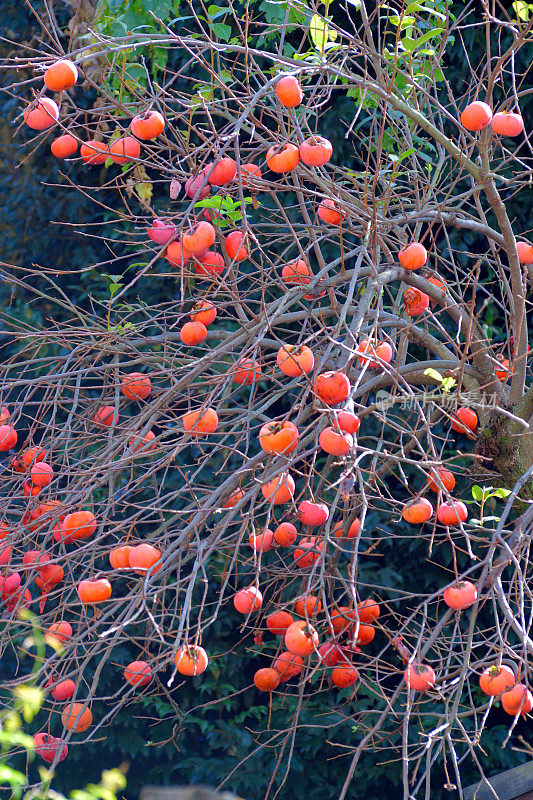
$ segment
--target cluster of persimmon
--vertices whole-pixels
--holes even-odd
[[[286,603],[290,609],[275,607],[266,615],[266,629],[281,642],[272,664],[256,671],[253,682],[260,691],[271,692],[300,673],[326,669],[332,685],[342,689],[355,686],[361,677],[357,659],[379,630],[380,604],[371,597],[346,606],[334,602],[326,607],[318,597],[307,593]],[[261,555],[276,549],[292,552],[293,566],[302,572],[316,570],[327,551],[326,527],[339,544],[355,542],[362,532],[359,518],[330,520],[331,508],[309,496],[295,505],[296,481],[286,458],[297,451],[302,433],[290,419],[275,419],[262,423],[256,439],[270,466],[279,465],[278,475],[261,483],[261,495],[271,508],[271,527],[253,528],[247,539],[260,573]],[[171,218],[154,217],[146,233],[172,267],[215,284],[228,267],[251,257],[254,239],[247,231],[235,230],[225,233],[217,223],[220,212],[208,207],[188,230]],[[276,354],[276,368],[286,377],[309,382],[309,403],[322,414],[316,449],[345,464],[354,453],[361,418],[350,409],[351,383],[345,371],[323,371],[313,378],[316,357],[310,345],[281,343]],[[141,142],[155,140],[167,129],[163,114],[149,107],[132,118],[128,132],[120,128],[108,141],[82,139],[68,128],[51,142],[51,152],[60,159],[78,156],[86,165],[126,164],[141,160]],[[0,578],[0,589],[7,611],[32,603],[31,593],[22,587],[24,572],[33,572],[41,594],[41,612],[51,590],[65,579],[60,559],[38,548],[24,553],[21,566],[13,565],[11,544],[0,547],[0,564],[8,568]],[[419,496],[404,505],[401,517],[414,526],[435,520],[447,528],[461,525],[468,519],[467,505],[451,496],[456,482],[452,471],[440,465],[433,469]],[[263,164],[243,163],[223,153],[189,176],[184,185],[185,196],[195,203],[222,189],[242,186],[254,195],[261,189]],[[35,535],[51,525],[54,541],[69,546],[94,535],[99,522],[91,511],[81,509],[68,513],[59,500],[50,499],[27,510],[22,522]],[[300,142],[280,140],[266,150],[263,163],[275,175],[286,175],[300,166],[303,176],[328,164],[334,152],[330,141],[316,134]],[[122,541],[109,552],[110,567],[117,577],[152,578],[163,568],[164,552],[149,542]],[[532,693],[516,677],[518,670],[501,665],[487,667],[479,680],[483,693],[500,698],[507,713],[524,714],[532,709]],[[24,475],[23,495],[34,499],[53,481],[54,473],[43,447],[30,447],[12,459],[11,469]],[[490,126],[498,136],[518,136],[524,127],[521,115],[504,111],[493,114],[488,105],[475,101],[462,112],[461,122],[468,131],[479,132]],[[65,704],[60,715],[65,729],[83,733],[93,722],[88,702],[75,702],[76,683],[53,675],[46,680],[54,701]],[[208,328],[217,321],[218,307],[206,296],[197,296],[178,336],[185,347],[197,347],[209,337]],[[365,337],[355,348],[357,363],[362,370],[386,371],[395,356],[390,342]],[[41,95],[23,111],[24,122],[33,130],[45,131],[61,125],[60,107],[54,99]],[[198,639],[180,645],[173,657],[176,672],[193,678],[205,672],[210,658]],[[194,440],[214,434],[220,426],[216,409],[202,405],[180,416],[184,432]],[[423,693],[435,687],[438,679],[432,667],[407,652],[403,676],[407,688]],[[112,598],[112,580],[93,574],[77,584],[77,597],[86,608],[94,608]],[[44,85],[52,93],[72,90],[79,76],[74,62],[60,59],[44,71]],[[479,593],[473,582],[457,580],[443,591],[443,600],[450,610],[461,611],[475,604]],[[127,402],[146,403],[152,392],[151,377],[138,371],[122,376],[121,393]],[[236,385],[256,387],[265,376],[261,362],[254,358],[239,358],[229,369]],[[295,75],[284,74],[275,82],[274,93],[285,109],[296,109],[303,99],[303,90]],[[233,597],[234,610],[248,618],[265,609],[259,584],[239,589]],[[281,266],[280,279],[287,288],[312,285],[312,269],[302,257]],[[407,271],[422,270],[428,263],[428,252],[422,242],[412,241],[397,253],[400,266]],[[35,736],[36,750],[48,763],[66,758],[68,746],[60,739],[41,732]],[[98,430],[112,433],[121,420],[121,407],[107,403],[91,411],[90,420]],[[151,662],[139,658],[124,669],[124,681],[133,688],[147,686],[153,678]],[[404,295],[404,311],[410,318],[426,313],[433,303],[428,294],[409,286]],[[340,227],[346,215],[339,201],[327,196],[318,203],[317,216],[326,225]],[[0,452],[15,449],[18,437],[9,410],[2,406],[0,417]],[[451,419],[452,430],[472,436],[479,422],[475,410],[460,407]],[[138,436],[133,430],[128,440],[131,452],[140,456],[158,447],[153,430]],[[48,626],[46,637],[64,645],[74,636],[70,622],[61,621]],[[519,263],[533,264],[533,244],[517,242]],[[222,504],[231,509],[245,500],[244,481]],[[506,358],[497,365],[496,374],[503,383],[511,377],[513,367]],[[276,521],[275,508],[286,505],[294,509],[294,521]],[[446,282],[437,275],[426,276],[433,285],[446,292]],[[0,540],[12,539],[8,526],[0,522]],[[424,495],[425,490],[437,494],[437,507]],[[307,300],[317,299],[317,292],[302,295]]]

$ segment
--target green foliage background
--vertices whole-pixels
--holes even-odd
[[[57,786],[62,792],[98,779],[102,768],[130,762],[126,797],[135,798],[142,784],[195,783],[220,784],[245,755],[249,757],[225,785],[249,800],[261,799],[269,782],[277,752],[267,745],[269,712],[271,731],[283,727],[297,701],[297,695],[268,710],[266,697],[250,687],[255,669],[266,664],[259,651],[272,652],[273,638],[265,636],[265,646],[252,646],[249,639],[239,643],[236,615],[230,605],[225,605],[209,636],[215,653],[207,674],[171,693],[184,713],[194,708],[185,725],[162,690],[157,697],[141,696],[131,702],[104,731],[106,738],[78,747],[72,742],[68,759],[57,768]],[[76,234],[90,224],[107,221],[104,213],[81,194],[66,188],[59,171],[66,168],[47,154],[46,146],[33,154],[24,146],[25,132],[13,136],[14,120],[20,109],[19,99],[3,92],[0,96],[0,171],[2,260],[8,264],[55,266],[61,273],[57,283],[79,304],[88,308],[89,297],[104,301],[110,291],[107,275],[121,271],[112,265],[88,271],[75,280],[68,276],[68,268],[79,269],[107,259],[108,251],[99,241]],[[319,691],[306,703],[295,742],[290,778],[281,793],[286,800],[299,800],[304,795],[311,800],[334,797],[342,784],[350,757],[339,746],[357,744],[361,734],[347,718],[352,711],[373,707],[377,697],[366,688],[352,701],[348,692]],[[440,566],[427,564],[425,550],[400,522],[394,534],[405,533],[400,552],[395,538],[381,545],[379,557],[368,556],[361,569],[361,582],[401,588],[406,580],[405,564],[409,562],[409,590],[415,575],[419,593],[432,592],[442,581],[442,569],[451,567],[443,550]],[[114,36],[138,26],[154,26],[150,13],[171,20],[180,12],[177,0],[102,0],[101,31]],[[383,799],[393,796],[401,780],[400,765],[370,752],[361,762],[350,796]],[[332,141],[338,164],[350,161],[352,153],[339,120],[349,125],[354,112],[354,99],[338,95],[319,123]],[[508,720],[493,711],[493,723],[482,741],[490,773],[501,771],[526,759],[509,748],[501,749]],[[38,32],[36,21],[26,6],[2,1],[0,8],[6,38],[27,42]],[[45,302],[28,304],[23,292],[12,294],[9,284],[0,281],[0,301],[14,318],[29,326],[41,323],[49,310]],[[112,696],[122,686],[121,668],[135,656],[125,645],[114,652],[113,667],[103,671],[99,687],[100,696]],[[467,68],[464,52],[458,49],[452,62],[446,64],[446,79],[457,88],[459,105]],[[523,197],[510,200],[510,214],[518,230],[527,230],[531,204]],[[475,64],[484,49],[484,32],[473,27],[467,33],[469,58]],[[496,309],[489,307],[485,320],[490,335],[504,342],[506,335]],[[474,252],[477,246],[474,234],[454,232],[451,245]],[[391,533],[375,512],[368,519],[368,537]],[[151,302],[168,301],[174,288],[171,280],[154,283],[160,296],[151,296]],[[167,63],[168,54],[156,48],[149,55],[153,74]],[[265,0],[257,8],[270,21],[276,21],[281,7]],[[444,782],[437,765],[432,800],[451,795],[440,789]],[[222,15],[212,22],[223,42],[231,35]],[[477,776],[467,759],[462,766],[465,786]],[[15,664],[6,659],[0,669],[12,676]],[[6,57],[13,49],[5,42],[0,42],[1,56]],[[169,203],[163,196],[154,205],[163,212]],[[68,21],[67,7],[58,12],[60,24]],[[1,73],[2,86],[8,87],[13,75]],[[73,182],[77,179],[77,166],[66,167]],[[106,712],[103,702],[92,709],[96,716]],[[105,178],[96,171],[89,179],[97,184]],[[285,772],[286,762],[282,757],[276,780]],[[10,342],[3,336],[3,353],[10,353]],[[42,1],[33,3],[36,12],[44,12]],[[212,592],[217,591],[217,574],[214,570]],[[400,497],[402,489],[398,483],[392,490]],[[74,223],[74,227],[55,224],[59,221]],[[108,236],[117,236],[110,222]],[[251,731],[262,730],[257,740]],[[294,50],[288,37],[287,52]],[[326,741],[340,745],[332,750]],[[128,67],[136,78],[135,65]]]

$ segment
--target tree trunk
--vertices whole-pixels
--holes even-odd
[[[533,429],[531,423],[526,427],[496,411],[491,411],[483,421],[475,449],[475,453],[491,460],[483,463],[488,469],[492,469],[500,474],[505,487],[512,490],[520,479],[533,464]],[[524,500],[533,500],[533,478],[530,478],[518,492],[518,497]]]

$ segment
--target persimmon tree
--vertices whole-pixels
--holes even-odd
[[[44,20],[42,50],[20,53],[6,65],[28,76],[11,89],[24,97],[16,139],[22,154],[48,147],[64,163],[58,192],[71,192],[72,217],[55,221],[76,229],[75,193],[92,196],[102,222],[77,234],[97,240],[107,256],[81,271],[61,272],[35,264],[3,264],[2,279],[44,310],[42,326],[30,328],[2,312],[12,355],[3,361],[0,448],[5,454],[2,544],[3,650],[19,647],[34,622],[19,609],[30,605],[52,649],[34,655],[31,680],[51,691],[39,731],[55,768],[68,744],[104,736],[113,716],[140,694],[165,697],[184,727],[181,693],[219,663],[217,627],[222,611],[230,608],[234,627],[231,657],[260,659],[253,683],[269,697],[270,711],[257,725],[255,745],[237,761],[236,773],[258,749],[268,757],[266,797],[285,793],[299,737],[316,728],[331,729],[331,754],[345,757],[340,800],[347,795],[364,753],[400,765],[405,800],[461,786],[465,762],[485,777],[483,737],[499,703],[507,715],[507,742],[532,706],[529,669],[533,651],[528,561],[533,515],[533,400],[527,323],[533,246],[508,213],[508,199],[527,194],[532,148],[522,114],[529,99],[526,47],[532,41],[530,12],[483,5],[486,54],[457,87],[446,79],[446,65],[464,45],[465,32],[479,20],[474,10],[454,15],[445,0],[404,4],[270,4],[222,7],[193,4],[150,28],[109,33],[110,7],[79,36],[76,18],[68,44],[53,15]],[[369,563],[392,550],[408,554],[414,541],[442,577],[430,592],[418,591],[414,574],[425,565],[398,555],[403,583],[375,579]],[[137,651],[119,692],[105,699],[98,690],[101,673],[116,668],[116,652],[125,644]],[[347,147],[339,160],[321,120],[340,95],[352,118],[340,121]],[[107,277],[108,293],[74,301],[72,288],[89,274]],[[23,661],[7,681],[10,687],[29,682]],[[349,720],[352,737],[336,740],[334,731]],[[334,723],[321,710],[340,709]]]

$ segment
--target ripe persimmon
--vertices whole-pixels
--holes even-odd
[[[116,408],[113,406],[106,405],[99,408],[95,413],[92,418],[94,423],[99,427],[110,427],[112,426]],[[118,412],[116,420],[118,422],[119,417]]]
[[[143,543],[131,547],[128,558],[129,560],[129,565],[137,574],[144,575],[149,572],[151,576],[159,572],[162,566],[161,562],[161,550],[148,543]]]
[[[460,501],[452,501],[441,503],[437,509],[437,519],[442,524],[447,526],[456,525],[467,520],[468,514],[466,505]]]
[[[311,273],[309,267],[303,259],[299,259],[283,266],[282,271],[282,278],[284,282],[290,285],[308,285],[311,281]]]
[[[182,342],[188,346],[194,346],[203,342],[207,336],[207,328],[203,322],[196,320],[185,323],[180,330],[179,334]]]
[[[431,475],[428,479],[427,484],[428,488],[434,492],[438,492],[443,488],[449,492],[453,491],[456,484],[455,476],[451,471],[443,467],[439,467],[439,468],[431,470]]]
[[[115,569],[123,569],[130,568],[129,557],[133,548],[129,545],[119,545],[111,550],[109,554],[109,559],[111,566]]]
[[[34,735],[33,738],[35,751],[45,762],[50,764],[55,761],[57,756],[58,762],[62,762],[68,755],[68,746],[63,744],[63,742],[60,738],[52,736],[46,733],[41,732]]]
[[[500,359],[498,366],[495,367],[495,373],[501,383],[506,383],[513,374],[513,366],[510,364],[509,359]]]
[[[91,710],[89,707],[85,708],[83,703],[71,703],[64,708],[61,717],[62,723],[67,730],[73,729],[79,733],[83,732],[89,728],[93,719]]]
[[[533,244],[528,242],[520,241],[516,243],[516,248],[520,264],[530,265],[533,264]]]
[[[310,655],[318,646],[319,638],[317,630],[305,620],[293,622],[287,629],[284,636],[285,645],[288,651],[294,654],[304,657]]]
[[[354,443],[351,434],[337,431],[332,427],[328,426],[319,433],[319,446],[327,453],[336,456],[341,457],[346,455],[352,451]]]
[[[90,140],[81,144],[80,151],[80,155],[84,163],[92,165],[99,165],[104,163],[109,155],[108,146],[100,141],[94,140]]]
[[[50,484],[53,478],[54,471],[51,465],[44,461],[38,461],[31,468],[30,475],[30,479],[35,486],[44,487]]]
[[[386,364],[390,363],[393,354],[391,345],[387,342],[379,342],[369,339],[365,339],[357,346],[357,352],[360,354],[358,358],[359,363],[363,365],[368,364],[369,369],[383,370],[383,362]]]
[[[451,426],[454,431],[465,433],[466,432],[475,430],[478,424],[478,417],[476,413],[473,409],[466,407],[462,407],[457,409],[452,418]]]
[[[270,692],[277,688],[280,682],[280,677],[278,672],[272,668],[261,668],[254,673],[254,684],[261,692]]]
[[[340,606],[335,608],[331,612],[331,626],[335,634],[338,634],[350,628],[356,617],[354,610],[348,606]]]
[[[356,633],[356,629],[354,626],[352,633],[352,637],[355,645],[365,645],[370,643],[374,639],[375,635],[375,629],[372,625],[364,624],[359,624]]]
[[[66,642],[73,634],[73,630],[71,624],[65,621],[58,621],[50,624],[45,633],[46,636],[52,636],[56,638],[61,642]]]
[[[51,693],[54,699],[59,702],[63,702],[69,699],[74,695],[76,690],[76,686],[75,682],[71,679],[67,679],[60,682],[55,686],[51,689]]]
[[[262,372],[261,365],[257,361],[250,359],[241,359],[235,363],[233,377],[234,382],[240,385],[250,385],[262,379]]]
[[[496,134],[504,136],[513,137],[520,135],[524,129],[524,124],[522,116],[518,113],[514,112],[501,111],[494,114],[491,123],[491,127]]]
[[[416,316],[425,312],[430,307],[430,299],[428,295],[413,287],[409,287],[405,292],[404,297],[404,303],[405,311],[408,316]]]
[[[185,192],[188,197],[192,199],[202,200],[210,194],[211,189],[206,176],[208,171],[208,167],[205,167],[196,174],[189,177],[185,183]]]
[[[345,212],[337,206],[334,200],[330,198],[325,198],[320,203],[317,210],[318,215],[321,220],[327,224],[336,226],[340,225],[341,221],[345,216]]]
[[[293,554],[294,566],[303,569],[308,569],[314,566],[322,556],[325,549],[325,544],[324,540],[318,541],[317,537],[306,537],[301,539]]]
[[[533,695],[524,683],[516,683],[513,687],[501,695],[501,705],[505,712],[513,716],[520,714],[520,716],[526,716],[533,708]]]
[[[493,116],[492,111],[489,105],[481,101],[474,101],[465,107],[460,117],[461,123],[466,129],[472,132],[477,132],[487,127],[491,122]]]
[[[317,378],[314,384],[314,392],[323,402],[329,405],[336,405],[347,399],[351,390],[350,382],[347,376],[342,372],[328,371],[330,372],[321,373]]]
[[[192,254],[199,254],[208,250],[211,245],[216,241],[216,233],[214,227],[208,221],[201,221],[195,224],[190,232],[183,234],[182,240],[184,249]]]
[[[110,598],[112,593],[112,588],[110,582],[106,579],[98,579],[94,580],[84,580],[80,582],[77,588],[77,593],[82,603],[87,604],[98,604],[104,602]]]
[[[259,444],[264,451],[271,454],[288,454],[294,451],[298,445],[299,433],[297,428],[292,422],[286,421],[282,422],[276,421],[272,421],[263,425],[260,430],[259,435]]]
[[[304,617],[311,617],[320,613],[322,609],[322,602],[314,595],[307,595],[295,601],[294,607],[297,614]]]
[[[43,461],[46,457],[46,450],[42,447],[28,447],[23,453],[21,457],[21,461],[26,468],[31,466],[39,461]]]
[[[213,323],[217,315],[217,309],[209,300],[200,300],[193,305],[190,315],[191,320],[199,322],[206,326],[207,326]]]
[[[288,344],[280,347],[277,354],[276,362],[280,370],[286,375],[290,377],[297,377],[312,372],[314,365],[314,356],[312,351],[307,345],[292,345]]]
[[[248,614],[259,610],[262,604],[262,593],[255,586],[249,586],[248,588],[239,590],[235,595],[233,599],[234,608],[241,614]]]
[[[467,580],[463,580],[445,589],[443,593],[443,599],[447,606],[456,610],[461,610],[470,606],[477,600],[478,595],[478,591],[475,585],[471,582]]]
[[[25,449],[21,457],[21,460],[24,466],[27,468],[38,462],[45,460],[47,456],[47,451],[45,448],[37,447],[32,447]]]
[[[266,619],[266,625],[270,632],[278,636],[284,636],[287,629],[294,621],[294,619],[290,613],[281,610],[271,613]]]
[[[241,164],[241,179],[243,187],[253,190],[257,185],[261,178],[261,170],[259,166],[253,163],[248,163],[244,164]]]
[[[50,147],[53,155],[57,158],[66,158],[75,154],[78,149],[78,140],[73,136],[69,134],[64,134],[53,140]]]
[[[354,413],[345,410],[335,411],[335,421],[337,426],[343,431],[350,434],[354,434],[359,430],[361,422],[360,418]]]
[[[208,250],[204,255],[197,256],[194,261],[194,267],[197,274],[202,277],[212,276],[213,277],[220,276],[223,272],[225,268],[225,262],[223,256],[217,252]]]
[[[271,171],[280,174],[289,172],[296,168],[300,159],[298,147],[297,147],[289,141],[283,145],[275,145],[269,148],[266,154],[266,161],[267,165]]]
[[[433,514],[433,506],[426,498],[422,497],[410,501],[403,506],[402,511],[402,517],[411,524],[422,524],[430,520]]]
[[[122,378],[121,383],[121,391],[126,398],[133,400],[146,400],[151,392],[151,382],[149,377],[139,372],[132,372]]]
[[[331,158],[333,150],[331,142],[323,136],[312,136],[307,139],[300,145],[299,150],[300,159],[305,165],[315,167],[325,165]]]
[[[256,552],[263,553],[272,549],[274,542],[274,536],[272,530],[266,528],[262,531],[253,529],[248,538],[248,545]]]
[[[47,88],[52,91],[62,91],[70,88],[74,86],[78,78],[78,71],[76,65],[70,60],[62,59],[51,65],[44,73],[44,82]]]
[[[145,660],[137,660],[128,664],[124,670],[124,677],[126,682],[133,686],[143,686],[148,684],[151,680],[151,667]]]
[[[226,236],[224,242],[224,246],[229,259],[236,262],[240,262],[246,259],[250,255],[246,246],[247,239],[246,234],[240,231],[233,231]]]
[[[179,673],[191,677],[196,676],[203,673],[206,669],[208,665],[208,657],[204,648],[196,645],[184,645],[179,647],[174,657],[175,664]]]
[[[274,539],[279,546],[286,547],[291,546],[297,540],[297,529],[292,523],[284,522],[278,526],[274,532]]]
[[[14,448],[17,442],[18,436],[16,431],[14,427],[9,425],[3,424],[5,425],[0,425],[0,452],[6,452]]]
[[[231,182],[235,176],[237,171],[237,167],[235,161],[231,158],[226,156],[217,160],[214,165],[207,165],[206,170],[207,178],[210,184],[214,186],[220,186],[225,185]]]
[[[194,437],[198,437],[213,433],[218,429],[218,416],[216,412],[213,408],[208,407],[203,409],[188,412],[181,417],[184,428],[184,430]]]
[[[370,623],[380,617],[380,606],[376,601],[370,598],[368,598],[358,604],[358,615],[361,623]]]
[[[31,129],[41,131],[55,125],[59,118],[59,109],[55,101],[47,97],[41,97],[36,103],[32,103],[24,110],[23,115],[24,121]]]
[[[147,230],[148,237],[155,243],[159,245],[164,245],[169,243],[173,238],[176,232],[176,227],[174,223],[169,220],[162,218],[154,218],[151,225]]]
[[[489,696],[496,696],[513,687],[516,681],[515,673],[509,666],[503,665],[492,665],[485,668],[481,674],[479,680],[479,684],[482,691]]]
[[[91,511],[79,511],[66,515],[59,524],[57,532],[54,532],[54,538],[58,541],[63,541],[67,543],[88,538],[95,532],[97,525],[96,517]]]
[[[335,523],[331,530],[332,534],[337,538],[344,538],[349,540],[357,538],[360,528],[360,518],[356,518],[350,525],[347,532],[344,531],[344,525],[342,521]]]
[[[133,117],[130,125],[132,133],[137,139],[144,140],[151,140],[158,137],[163,131],[165,127],[165,121],[163,115],[156,111],[151,109]]]
[[[133,453],[145,453],[154,450],[156,446],[154,441],[156,437],[153,431],[149,430],[142,436],[138,435],[131,439],[128,445],[133,448]]]
[[[109,146],[109,155],[114,163],[120,164],[124,164],[132,162],[138,159],[140,155],[141,149],[139,141],[133,137],[127,135],[112,141]]]
[[[292,75],[282,75],[276,83],[275,88],[275,92],[280,102],[284,107],[291,108],[298,106],[302,102],[303,94],[301,86],[297,78]]]
[[[309,526],[316,526],[324,524],[329,519],[329,509],[327,505],[323,503],[318,503],[305,500],[299,503],[298,510],[299,518],[302,523]]]
[[[413,242],[398,252],[398,259],[403,267],[408,270],[416,270],[424,266],[427,260],[427,250],[421,243]]]
[[[24,496],[29,497],[34,497],[38,495],[41,491],[41,487],[33,485],[30,481],[25,481],[23,484],[23,492]]]
[[[174,240],[169,243],[166,249],[165,257],[169,264],[174,267],[182,267],[190,261],[192,255],[183,245],[182,240]]]
[[[334,642],[326,642],[318,647],[318,656],[323,665],[327,667],[333,667],[335,666],[344,660],[344,651],[339,645]]]
[[[428,665],[417,663],[413,663],[408,666],[404,672],[404,679],[409,689],[410,689],[420,692],[424,692],[431,688],[435,684],[436,678],[434,670]]]
[[[303,666],[303,660],[302,656],[294,654],[289,651],[283,651],[274,662],[273,667],[280,676],[280,682],[285,682],[299,674],[302,670]]]
[[[332,681],[338,688],[346,688],[355,685],[359,679],[359,672],[354,666],[347,664],[334,667],[331,676]]]
[[[295,490],[295,483],[290,473],[282,473],[263,484],[261,490],[264,499],[270,501],[275,505],[281,505],[290,501],[294,494]]]
[[[242,500],[245,495],[244,491],[239,488],[232,492],[223,504],[222,508],[232,508],[238,504]]]

